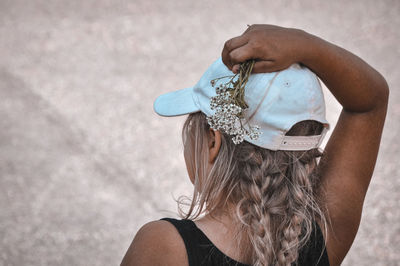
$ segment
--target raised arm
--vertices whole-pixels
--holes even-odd
[[[270,72],[283,69],[296,62],[306,65],[321,79],[343,107],[342,111],[337,124],[325,149],[325,153],[320,162],[321,184],[320,197],[325,201],[331,223],[326,236],[328,253],[331,265],[339,265],[351,247],[359,226],[364,199],[372,176],[378,153],[382,131],[386,114],[388,98],[388,86],[384,78],[378,72],[357,56],[337,46],[298,29],[291,29],[268,25],[255,25],[248,28],[244,34],[226,42],[222,55],[224,63],[236,72],[238,63],[251,59],[258,59],[254,68],[254,72]]]

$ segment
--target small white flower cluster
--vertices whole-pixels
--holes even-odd
[[[248,128],[243,127],[244,123],[243,113],[245,109],[242,109],[240,106],[236,105],[230,91],[232,89],[227,87],[227,86],[223,84],[216,87],[216,96],[211,98],[210,106],[212,110],[215,110],[215,114],[207,118],[208,123],[212,129],[221,131],[232,136],[232,140],[235,144],[239,144],[243,141],[246,134],[250,139],[254,140],[258,139],[261,132],[259,126],[252,126],[248,125]],[[213,81],[211,84],[214,86]]]

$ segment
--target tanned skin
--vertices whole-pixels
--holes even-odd
[[[327,251],[331,265],[340,265],[351,247],[358,230],[364,201],[376,162],[387,109],[389,90],[386,81],[378,72],[357,56],[344,49],[315,36],[298,29],[286,28],[270,25],[252,25],[242,35],[227,41],[222,52],[222,58],[227,67],[236,73],[238,69],[238,64],[250,59],[257,59],[253,73],[280,71],[295,63],[303,64],[317,74],[343,107],[338,121],[327,144],[318,168],[321,178],[319,196],[326,204],[330,222],[326,232],[322,230],[327,243]],[[165,221],[153,221],[143,226],[136,235],[121,264],[125,266],[130,265],[189,265],[184,243],[174,226]],[[224,247],[228,242],[222,228],[229,228],[229,219],[224,219],[224,226],[206,217],[196,222],[197,226],[208,235],[217,247],[240,262],[248,263],[247,259],[235,257],[235,253]],[[219,146],[220,133],[212,135],[209,154],[214,155]]]

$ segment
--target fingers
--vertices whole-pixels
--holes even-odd
[[[252,59],[254,58],[254,54],[253,50],[248,46],[250,45],[244,45],[234,50],[229,54],[230,60],[233,65],[242,63],[250,59]]]
[[[279,64],[274,60],[263,60],[261,61],[257,61],[254,66],[253,69],[252,73],[263,73],[276,72],[285,69],[291,65],[283,64]]]
[[[238,64],[234,65],[232,68],[232,72],[236,74],[236,72],[237,74],[240,68],[240,65]]]
[[[271,72],[275,71],[276,65],[274,61],[270,60],[265,60],[261,61],[258,61],[254,64],[252,73],[262,73]]]
[[[237,48],[247,44],[248,40],[247,37],[246,37],[242,35],[231,39],[226,42],[225,43],[222,53],[222,60],[226,66],[230,69],[233,67],[234,63],[232,61],[231,63],[230,52]]]
[[[260,61],[256,61],[256,62],[253,67],[252,73],[264,73],[275,72],[283,69],[287,67],[284,67],[280,66],[273,60],[264,60]],[[236,74],[238,73],[240,66],[239,64],[235,64],[232,68],[232,72]]]

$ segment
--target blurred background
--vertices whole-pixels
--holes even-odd
[[[399,142],[396,137],[399,132],[400,104],[398,63],[400,52],[400,1],[317,1],[301,0],[265,1],[220,1],[72,0],[67,1],[31,0],[0,0],[0,265],[119,265],[137,230],[146,222],[164,217],[176,217],[176,198],[181,195],[191,195],[192,189],[184,164],[180,132],[184,118],[162,118],[155,115],[152,109],[153,100],[161,93],[194,85],[209,65],[219,56],[225,41],[242,33],[248,24],[265,23],[301,28],[347,49],[358,55],[384,75],[391,89],[388,115],[377,165],[366,199],[359,232],[343,265],[400,265],[400,213]],[[341,108],[327,91],[328,119],[333,127]]]

